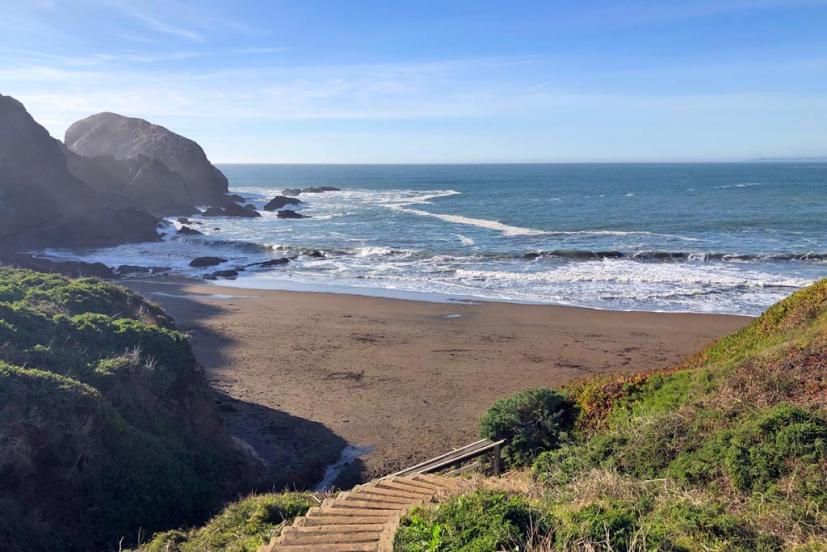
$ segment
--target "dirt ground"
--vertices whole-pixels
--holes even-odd
[[[718,315],[616,312],[564,307],[499,303],[443,304],[321,293],[244,290],[194,282],[169,280],[125,282],[131,287],[162,306],[175,317],[179,328],[191,334],[194,350],[218,396],[230,430],[253,447],[282,476],[278,484],[306,485],[347,443],[373,449],[351,468],[350,478],[365,479],[418,462],[476,439],[478,418],[494,400],[528,387],[555,386],[594,374],[636,371],[668,366],[712,340],[745,325],[750,318]]]

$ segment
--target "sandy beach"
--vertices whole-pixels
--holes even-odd
[[[346,443],[369,448],[347,477],[361,479],[387,473],[476,439],[478,419],[494,400],[534,386],[555,386],[590,375],[654,369],[667,366],[711,341],[746,324],[751,319],[739,316],[605,311],[566,307],[495,303],[447,304],[321,293],[247,290],[182,280],[133,281],[123,283],[165,308],[191,337],[195,352],[219,398],[220,404],[232,433],[250,444],[281,476],[273,485],[309,485]]]

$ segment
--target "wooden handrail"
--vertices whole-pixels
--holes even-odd
[[[416,473],[427,473],[437,471],[463,462],[482,455],[492,450],[495,450],[494,469],[495,473],[499,475],[500,467],[499,451],[502,446],[507,441],[503,440],[493,442],[488,439],[481,440],[459,448],[416,465],[384,477],[401,476]]]
[[[401,475],[415,471],[420,468],[428,465],[457,453],[473,447],[481,445],[481,444],[490,442],[489,438],[480,440],[463,446],[438,456],[409,467],[384,477],[389,477]]]

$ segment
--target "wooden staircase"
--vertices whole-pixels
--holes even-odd
[[[285,527],[279,536],[272,539],[270,543],[261,547],[258,552],[391,552],[395,532],[403,515],[413,507],[431,502],[444,496],[459,493],[469,484],[463,479],[419,473],[401,476],[392,476],[360,485],[331,499],[327,499],[318,507],[311,508],[305,516],[296,519],[291,526]]]

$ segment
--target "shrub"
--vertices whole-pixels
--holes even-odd
[[[696,550],[747,551],[762,550],[778,550],[780,545],[772,537],[756,534],[744,519],[726,512],[725,508],[717,502],[695,503],[685,500],[668,501],[655,510],[646,522],[645,533],[647,549],[681,552],[692,552]]]
[[[540,452],[554,449],[565,439],[574,418],[574,410],[570,402],[561,394],[546,388],[524,390],[511,397],[496,401],[480,420],[480,431],[482,436],[494,440],[506,439],[507,443],[503,449],[503,457],[507,465],[512,466],[528,465]]]
[[[741,491],[763,491],[771,483],[787,472],[786,461],[795,459],[810,464],[824,462],[827,457],[827,423],[823,417],[797,407],[782,403],[764,411],[754,420],[746,422],[734,432],[724,458],[724,463],[728,474],[734,486]]]
[[[583,455],[583,448],[576,446],[564,446],[556,450],[541,452],[532,464],[532,474],[538,481],[555,485],[563,485],[571,482],[576,474],[588,466],[588,461]]]
[[[394,541],[394,550],[409,552],[451,552],[456,551],[479,552],[491,552],[501,550],[523,549],[530,534],[534,532],[541,534],[547,531],[541,513],[530,506],[525,498],[494,491],[478,491],[468,495],[460,496],[438,506],[429,508],[417,508],[402,520]]]
[[[624,552],[630,549],[630,545],[636,538],[639,528],[639,506],[632,501],[618,500],[607,500],[588,504],[582,507],[562,511],[555,520],[554,542],[560,550],[610,550],[618,552]]]

